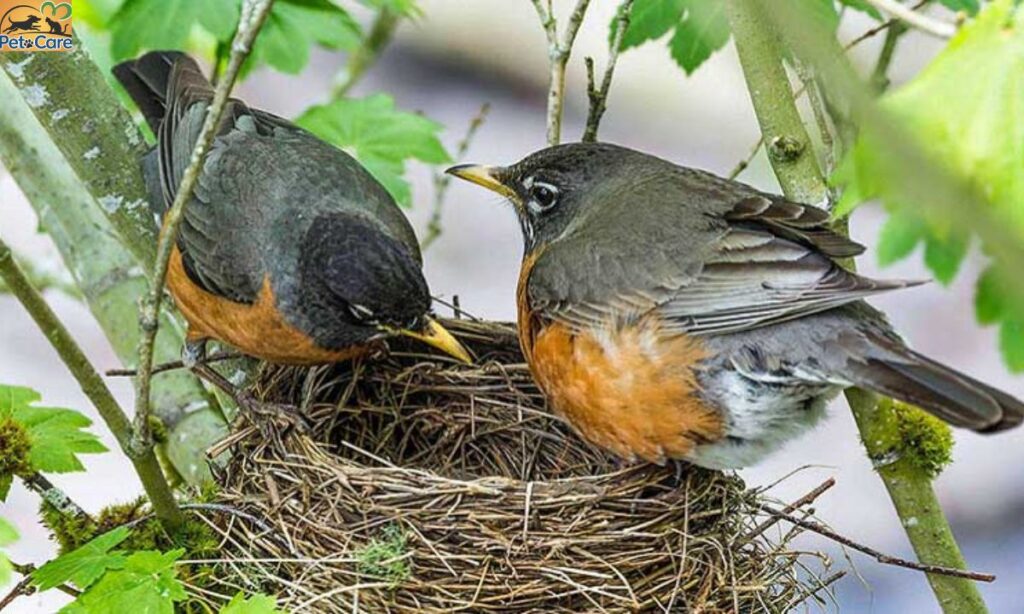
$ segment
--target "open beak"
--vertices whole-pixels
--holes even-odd
[[[467,181],[480,185],[501,195],[514,200],[516,196],[515,192],[504,184],[500,179],[503,169],[502,167],[470,164],[465,164],[447,168],[446,173]]]
[[[472,358],[464,347],[453,335],[434,319],[428,318],[427,326],[423,332],[417,332],[406,329],[396,329],[395,333],[418,340],[440,350],[466,364],[472,364]]]

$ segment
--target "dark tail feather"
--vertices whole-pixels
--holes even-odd
[[[1013,428],[1024,422],[1024,403],[1005,393],[905,348],[899,348],[899,358],[889,359],[872,358],[862,362],[851,363],[848,376],[856,385],[876,391],[922,408],[954,426],[966,428],[982,433],[991,433]],[[894,348],[887,344],[885,348],[891,352]]]
[[[154,132],[158,130],[166,115],[169,101],[176,103],[182,95],[193,98],[212,94],[212,87],[195,61],[183,53],[175,51],[154,51],[135,59],[116,65],[112,71],[114,75],[126,90],[142,112],[147,122]]]

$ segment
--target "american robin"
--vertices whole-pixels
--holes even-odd
[[[893,331],[883,315],[861,299],[910,285],[914,282],[870,280],[845,269],[835,260],[860,254],[865,248],[830,229],[826,211],[762,192],[743,184],[611,144],[567,144],[539,151],[508,167],[458,165],[447,172],[502,194],[515,205],[526,245],[517,294],[520,343],[535,378],[555,408],[583,437],[626,458],[657,462],[681,458],[713,469],[749,466],[819,421],[828,402],[843,388],[857,385],[917,405],[953,425],[987,433],[1013,428],[1024,420],[1024,404],[1002,392],[912,351]]]
[[[412,228],[388,192],[352,157],[286,120],[233,99],[228,102],[190,204],[185,211],[168,270],[167,286],[189,324],[188,344],[193,360],[209,338],[223,341],[252,356],[279,363],[312,364],[344,360],[368,351],[376,342],[395,335],[412,336],[467,362],[470,357],[457,340],[429,316],[431,297],[422,273],[419,247]],[[151,201],[160,216],[171,206],[215,91],[194,60],[178,52],[153,52],[115,67],[113,73],[136,102],[159,141],[143,160]]]

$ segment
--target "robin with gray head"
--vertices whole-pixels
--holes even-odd
[[[500,193],[513,203],[524,235],[525,250],[517,295],[520,343],[534,376],[556,410],[585,438],[626,458],[659,462],[681,458],[711,468],[747,467],[818,422],[828,402],[844,387],[859,386],[914,404],[953,425],[988,434],[1015,427],[1024,420],[1024,404],[1002,392],[914,352],[894,333],[884,316],[862,299],[915,284],[911,282],[870,280],[845,269],[835,261],[860,254],[865,248],[830,229],[826,211],[761,192],[744,184],[611,144],[569,144],[544,149],[509,167],[457,166],[447,172]]]
[[[252,356],[279,363],[310,364],[340,361],[362,355],[389,337],[401,335],[418,339],[468,362],[466,350],[429,315],[431,298],[421,270],[421,254],[412,228],[388,192],[349,155],[286,120],[233,99],[228,102],[179,231],[167,274],[167,286],[188,323],[189,353],[194,360],[208,339],[223,341]],[[114,74],[135,101],[159,141],[143,162],[152,203],[161,217],[173,202],[215,91],[192,59],[178,52],[154,52],[114,67]]]

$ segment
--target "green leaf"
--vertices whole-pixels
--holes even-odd
[[[840,3],[850,8],[867,14],[873,18],[880,21],[883,19],[883,15],[871,4],[865,0],[839,0]]]
[[[17,540],[19,536],[14,526],[4,519],[0,517],[0,546],[5,546],[9,545]],[[9,583],[13,569],[11,564],[5,553],[0,552],[0,587]]]
[[[110,569],[120,569],[125,566],[126,556],[124,552],[109,552],[116,546],[129,537],[131,531],[126,527],[119,527],[95,538],[78,548],[46,563],[32,573],[33,581],[40,590],[47,590],[66,583],[71,582],[81,589],[86,589]]]
[[[327,0],[279,0],[274,6],[254,44],[250,63],[265,63],[285,73],[297,74],[305,67],[309,59],[311,46],[315,43],[330,49],[353,50],[360,44],[361,32],[359,25],[345,10]]]
[[[76,454],[104,452],[108,450],[96,436],[82,429],[91,425],[91,421],[80,413],[67,409],[33,406],[41,398],[35,391],[27,388],[0,385],[0,418],[9,417],[26,429],[31,445],[29,460],[35,471],[60,473],[85,470]]]
[[[362,4],[375,9],[380,9],[385,8],[393,12],[403,16],[413,18],[419,16],[422,12],[415,0],[360,0]]]
[[[1024,319],[1013,318],[1005,320],[1000,328],[999,343],[1004,360],[1011,371],[1016,372],[1024,372]]]
[[[361,99],[345,99],[309,108],[296,122],[320,137],[354,155],[388,190],[400,204],[407,206],[412,202],[408,183],[403,178],[406,160],[415,159],[432,164],[441,164],[451,160],[439,139],[440,125],[420,115],[395,110],[393,98],[379,94]]]
[[[722,48],[729,40],[731,33],[728,19],[725,13],[725,2],[718,0],[686,0],[686,16],[677,26],[669,44],[671,57],[684,69],[687,75],[691,74],[716,51]]]
[[[200,26],[219,40],[230,39],[238,20],[240,8],[239,0],[204,0],[200,2],[193,0],[126,0],[110,20],[109,25],[112,33],[111,50],[116,61],[134,57],[145,49],[183,49],[193,27]]]
[[[234,33],[240,13],[240,0],[127,0],[108,22],[112,33],[111,50],[115,59],[120,60],[136,56],[144,49],[185,49],[194,28],[202,28],[220,42],[229,42]],[[277,0],[255,42],[246,70],[262,64],[267,64],[283,72],[296,74],[308,64],[311,46],[316,44],[332,49],[354,49],[360,43],[361,31],[359,25],[344,9],[329,0]]]
[[[651,40],[659,39],[680,23],[685,7],[688,0],[635,0],[631,13],[628,27],[623,36],[621,49],[625,50],[637,46]],[[615,24],[613,20],[609,36],[613,36]]]
[[[253,595],[247,599],[239,591],[232,599],[229,603],[220,610],[220,614],[283,614],[283,610],[278,609],[276,603],[276,599],[272,597],[260,594]]]
[[[926,234],[926,227],[918,217],[894,212],[888,219],[881,231],[878,249],[878,260],[880,265],[887,266],[896,262],[910,255]]]
[[[13,482],[13,475],[8,473],[9,474],[0,474],[0,501],[5,501],[9,493],[11,486]]]
[[[996,265],[992,265],[985,270],[976,282],[975,307],[977,320],[983,324],[992,324],[1001,321],[1007,312],[1006,282],[1000,268]]]
[[[959,233],[953,233],[943,237],[933,234],[928,235],[925,240],[925,263],[935,275],[937,280],[944,285],[948,285],[955,277],[969,246],[969,238]]]
[[[65,614],[107,614],[111,612],[137,612],[149,614],[174,614],[174,603],[186,599],[188,595],[176,575],[175,562],[185,553],[183,548],[166,553],[151,551],[141,551],[133,553],[125,559],[123,568],[109,571],[77,598],[75,602],[60,611]]]
[[[940,0],[941,4],[954,11],[964,11],[970,15],[974,15],[978,13],[980,7],[978,0]]]
[[[942,52],[909,83],[883,97],[880,106],[905,129],[934,165],[964,186],[973,207],[988,207],[982,214],[995,220],[1008,235],[1024,242],[1024,126],[1024,11],[1017,9],[1014,0],[993,0],[958,31]],[[943,284],[953,280],[970,240],[965,229],[950,227],[949,219],[928,200],[934,196],[907,180],[906,165],[895,158],[900,150],[875,130],[864,129],[832,180],[848,190],[839,206],[847,212],[859,201],[879,197],[891,212],[910,211],[925,222],[925,261]],[[976,303],[979,318],[986,323],[1002,322],[1000,337],[1004,358],[1013,369],[1021,364],[1017,328],[1024,319],[1024,307],[1017,299],[1007,303],[1009,291],[1001,289],[990,272],[980,281]],[[960,2],[950,8],[973,11],[978,2]],[[1019,263],[994,263],[1007,271]],[[983,251],[996,254],[1000,251],[982,244]]]

